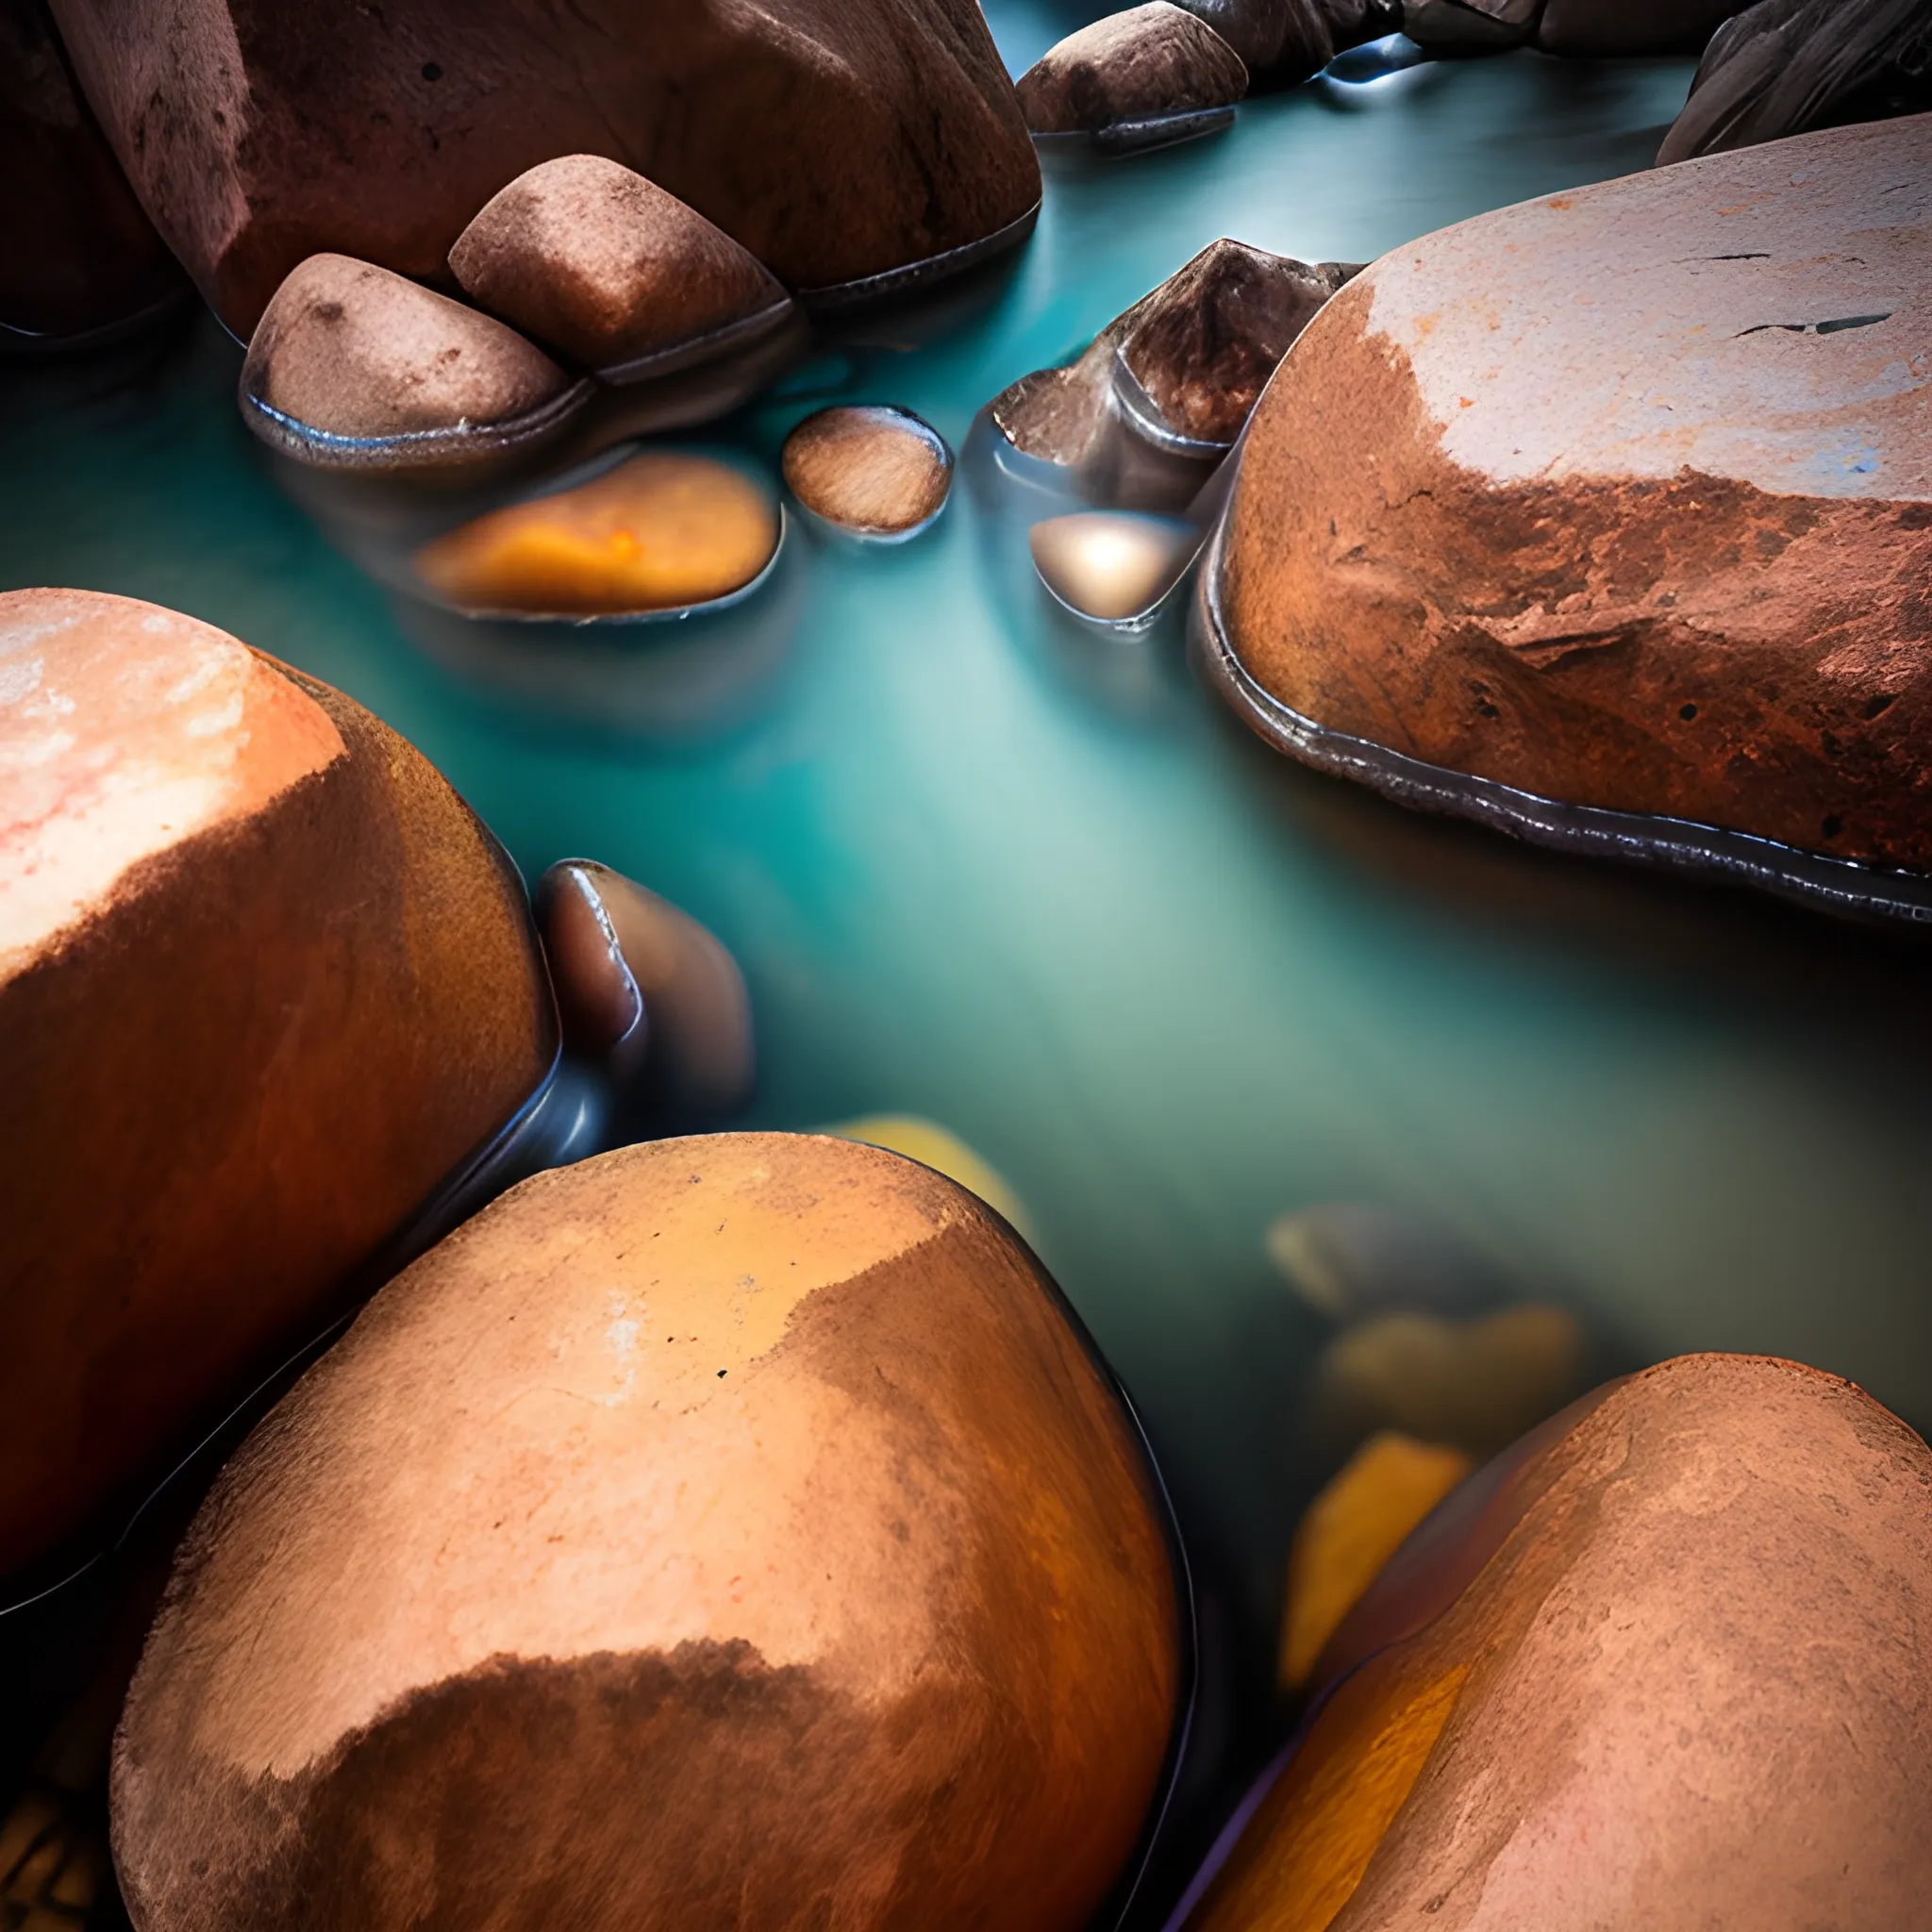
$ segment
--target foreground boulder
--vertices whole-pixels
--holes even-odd
[[[1826,899],[1895,909],[1906,888],[1835,861],[1932,866],[1932,638],[1923,589],[1932,566],[1932,377],[1911,358],[1932,322],[1932,118],[1832,131],[1569,192],[1488,215],[1393,252],[1341,292],[1303,335],[1256,412],[1202,603],[1206,662],[1256,728],[1287,750],[1411,802],[1474,815],[1548,843],[1714,866]]]
[[[395,1279],[241,1450],[190,1534],[125,1706],[113,1776],[115,1861],[142,1932],[396,1932],[537,1924],[643,1932],[730,1925],[971,1926],[1079,1932],[1131,1852],[1160,1775],[1181,1681],[1180,1636],[1162,1512],[1136,1432],[1029,1256],[979,1202],[927,1170],[853,1141],[755,1134],[634,1146],[525,1183]]]
[[[1610,1388],[1453,1495],[1403,1548],[1330,1640],[1316,1677],[1331,1693],[1186,1922],[1190,1932],[1254,1932],[1286,1926],[1364,1932],[1418,1924],[1511,1932],[1574,1926],[1734,1926],[1785,1932],[1834,1925],[1902,1932],[1922,1923],[1932,1861],[1923,1798],[1932,1773],[1932,1667],[1919,1635],[1932,1616],[1932,1454],[1913,1432],[1847,1382],[1785,1361],[1706,1355],[1674,1360]]]
[[[314,253],[343,253],[413,277],[438,278],[457,237],[498,191],[530,168],[563,155],[598,154],[637,172],[721,227],[794,290],[844,285],[986,242],[1027,218],[1040,194],[1038,167],[1008,78],[975,0],[879,0],[836,8],[799,0],[732,9],[703,0],[591,0],[559,10],[531,0],[319,0],[294,10],[212,0],[188,16],[106,0],[58,0],[55,11],[86,92],[147,211],[229,327],[245,338],[284,275]]]
[[[228,1406],[341,1309],[350,1277],[540,1086],[555,1056],[551,1000],[515,871],[448,786],[412,748],[337,691],[264,658],[208,625],[129,599],[67,590],[0,595],[0,664],[11,700],[0,717],[0,1056],[8,1082],[0,1159],[0,1578],[64,1547],[113,1503],[137,1500]]]
[[[1056,43],[1016,84],[1027,126],[1037,133],[1101,132],[1124,124],[1154,122],[1232,106],[1247,92],[1248,70],[1235,52],[1208,25],[1168,0],[1149,0],[1147,4],[1104,17]]]

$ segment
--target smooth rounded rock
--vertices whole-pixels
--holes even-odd
[[[776,326],[790,311],[790,297],[756,258],[690,207],[628,168],[597,155],[572,155],[532,168],[495,194],[463,231],[449,253],[449,266],[467,293],[482,307],[609,380],[622,381],[684,365]]]
[[[986,1926],[1079,1932],[1130,1854],[1161,1774],[1182,1682],[1181,1628],[1160,1502],[1132,1424],[1032,1260],[973,1197],[915,1165],[850,1141],[758,1133],[645,1143],[543,1174],[507,1194],[390,1285],[236,1456],[190,1534],[128,1698],[113,1770],[114,1856],[142,1932],[393,1932],[534,1924],[664,1932],[716,1925]]]
[[[758,579],[776,552],[783,525],[771,492],[738,469],[707,457],[647,450],[586,484],[491,511],[435,540],[416,554],[416,570],[425,587],[458,609],[482,614],[579,617],[638,615],[698,607],[736,593]]]
[[[1742,10],[1743,0],[1545,0],[1536,28],[1536,43],[1542,51],[1572,58],[1621,58],[1701,52],[1716,29],[1733,14]]]
[[[410,746],[341,695],[192,618],[127,598],[52,589],[0,594],[0,1058],[9,1072],[0,1173],[0,1578],[66,1548],[114,1506],[137,1501],[231,1404],[341,1311],[355,1274],[539,1088],[555,1056],[550,997],[516,873],[445,782]]]
[[[947,1128],[918,1116],[896,1114],[871,1114],[825,1127],[823,1132],[900,1154],[938,1172],[977,1196],[1022,1234],[1030,1236],[1029,1217],[1011,1186],[979,1155]]]
[[[1240,56],[1255,79],[1277,88],[1294,85],[1322,71],[1341,52],[1401,29],[1403,8],[1399,0],[1181,0],[1188,9],[1215,29]]]
[[[944,506],[952,485],[953,455],[938,433],[911,411],[882,406],[837,406],[808,415],[787,436],[780,463],[786,484],[808,510],[840,527],[859,535],[897,537],[912,534],[931,523]]]
[[[250,340],[240,388],[244,417],[263,440],[306,461],[352,467],[400,467],[468,460],[478,455],[531,446],[559,430],[580,394],[563,370],[528,341],[502,323],[371,263],[321,254],[302,263],[279,287]]]
[[[1237,1842],[1197,1891],[1187,1932],[1374,1932],[1413,1922],[1483,1932],[1548,1932],[1549,1927],[1731,1925],[1787,1932],[1831,1924],[1905,1932],[1919,1922],[1932,1869],[1923,1796],[1932,1774],[1932,1670],[1917,1634],[1932,1615],[1932,1453],[1909,1429],[1850,1384],[1786,1361],[1703,1355],[1670,1362],[1616,1385],[1527,1456],[1484,1501],[1478,1474],[1410,1541],[1336,1635],[1331,1694],[1286,1766],[1269,1777]],[[1420,1584],[1411,1550],[1436,1565],[1447,1591]],[[1373,1624],[1374,1648],[1348,1641],[1352,1626]],[[1438,1528],[1477,1542],[1465,1559]],[[1463,1493],[1485,1506],[1474,1518],[1457,1509]]]
[[[1419,240],[1367,269],[1317,315],[1254,414],[1217,554],[1204,574],[1204,656],[1229,696],[1271,742],[1416,803],[1464,812],[1550,843],[1706,865],[1883,910],[1885,878],[1804,868],[1807,853],[1911,867],[1932,866],[1932,632],[1922,590],[1932,562],[1932,380],[1910,349],[1932,324],[1932,116],[1813,134],[1532,201]]]
[[[1057,42],[1016,84],[1027,125],[1036,133],[1096,132],[1116,125],[1226,106],[1241,99],[1247,91],[1248,71],[1235,51],[1203,20],[1166,0],[1149,0],[1147,4],[1107,16]]]
[[[1130,624],[1150,614],[1187,569],[1200,544],[1199,532],[1180,520],[1115,511],[1080,511],[1044,520],[1029,529],[1029,547],[1039,576],[1053,596],[1081,617],[1108,624]]]
[[[1541,0],[1404,0],[1401,30],[1410,40],[1428,51],[1457,54],[1496,53],[1527,43],[1534,33]]]

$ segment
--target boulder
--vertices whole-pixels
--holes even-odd
[[[139,1498],[242,1394],[343,1310],[356,1274],[513,1114],[546,1076],[556,1052],[550,996],[516,872],[444,781],[410,746],[341,695],[193,619],[130,599],[68,590],[0,595],[0,670],[9,700],[0,718],[0,1056],[9,1079],[0,1162],[0,1577],[62,1549],[114,1504]]]
[[[1404,0],[1402,29],[1417,44],[1434,53],[1473,54],[1500,52],[1527,43],[1534,35],[1542,0]]]
[[[394,1932],[536,1924],[645,1932],[734,1925],[999,1925],[1016,1932],[1080,1932],[1131,1853],[1159,1783],[1182,1685],[1181,1628],[1160,1498],[1131,1420],[1028,1253],[963,1190],[898,1158],[845,1141],[760,1134],[656,1141],[548,1173],[505,1195],[389,1286],[235,1457],[189,1536],[127,1699],[111,1782],[116,1864],[142,1932]]]
[[[1551,54],[1574,58],[1618,58],[1701,52],[1716,29],[1743,5],[1745,0],[1544,0],[1535,37],[1537,47]]]
[[[573,155],[541,164],[498,192],[464,230],[450,252],[449,268],[474,302],[612,382],[682,367],[781,325],[791,310],[790,297],[756,258],[692,208],[627,168],[598,155]]]
[[[1721,868],[1838,903],[1859,892],[1879,911],[1901,904],[1883,879],[1837,861],[1932,866],[1932,628],[1923,590],[1932,564],[1932,374],[1912,358],[1932,320],[1932,117],[1821,133],[1563,193],[1487,215],[1391,252],[1341,292],[1302,336],[1253,416],[1223,530],[1203,576],[1202,641],[1208,668],[1253,725],[1283,749],[1419,805],[1466,813],[1547,843]]]
[[[1402,0],[1182,0],[1188,9],[1211,25],[1241,58],[1255,80],[1275,87],[1292,86],[1321,71],[1340,52],[1400,30],[1403,21]]]
[[[1203,20],[1166,0],[1152,1],[1103,18],[1057,42],[1016,84],[1026,125],[1036,133],[1100,132],[1119,125],[1154,121],[1230,106],[1245,95],[1248,72],[1237,53]]]
[[[1027,220],[1040,196],[1038,167],[1008,78],[975,0],[788,0],[733,8],[712,0],[588,0],[561,10],[536,0],[318,0],[294,9],[208,0],[189,13],[104,0],[58,0],[54,9],[85,91],[148,213],[231,329],[245,338],[283,277],[311,254],[342,253],[414,277],[437,278],[461,232],[495,193],[532,167],[566,155],[599,154],[638,173],[719,225],[794,291],[842,285],[986,244]]]
[[[1660,166],[1704,154],[1780,139],[1817,126],[1922,112],[1932,108],[1932,15],[1923,0],[1763,0],[1727,21],[1712,38],[1693,80],[1690,97],[1658,150]]]
[[[884,406],[839,406],[815,412],[795,425],[783,445],[781,466],[786,483],[806,508],[833,525],[860,536],[907,537],[930,525],[949,496],[953,471],[952,454],[937,432],[910,411]]]
[[[1591,1925],[1909,1928],[1921,1922],[1932,1865],[1923,1796],[1932,1771],[1932,1669],[1918,1635],[1932,1615],[1932,1454],[1913,1432],[1849,1383],[1786,1361],[1707,1355],[1672,1361],[1617,1385],[1509,1464],[1464,1484],[1405,1545],[1336,1634],[1318,1674],[1326,1700],[1185,1920],[1189,1932],[1253,1932],[1283,1925],[1360,1932],[1413,1924],[1500,1932]]]

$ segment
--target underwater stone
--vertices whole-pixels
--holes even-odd
[[[1783,138],[1818,126],[1923,112],[1932,107],[1932,12],[1923,0],[1764,0],[1723,24],[1712,38],[1693,79],[1690,96],[1658,150],[1658,165]]]
[[[1510,1472],[1479,1510],[1444,1542],[1482,1472],[1402,1551],[1335,1636],[1333,1690],[1186,1921],[1188,1932],[1332,1925],[1337,1932],[1437,1923],[1493,1932],[1548,1932],[1551,1926],[1911,1927],[1919,1923],[1932,1871],[1923,1796],[1932,1776],[1932,1669],[1914,1634],[1932,1618],[1932,1454],[1913,1432],[1848,1382],[1786,1361],[1705,1355],[1677,1359],[1612,1386]],[[1410,1552],[1431,1540],[1439,1576],[1419,1581]]]
[[[556,1051],[549,995],[516,873],[441,776],[404,741],[331,688],[277,665],[208,625],[130,598],[48,589],[0,594],[0,1058],[9,1079],[0,1165],[0,1578],[59,1548],[146,1493],[233,1404],[343,1310],[358,1271],[543,1081]]]
[[[879,406],[836,406],[806,417],[787,437],[780,460],[785,482],[805,508],[831,523],[858,534],[896,536],[916,531],[939,514],[950,491],[953,467],[951,453],[936,431],[909,410]]]
[[[1204,21],[1165,0],[1150,2],[1103,18],[1057,42],[1016,84],[1027,125],[1036,133],[1099,131],[1120,123],[1142,121],[1229,105],[1241,99],[1247,91],[1248,72],[1236,52]]]
[[[1932,117],[1813,134],[1528,202],[1429,236],[1385,256],[1321,310],[1253,416],[1218,549],[1204,574],[1204,658],[1228,695],[1271,742],[1410,800],[1487,819],[1552,843],[1620,850],[1537,800],[1648,815],[1624,834],[1632,846],[1650,823],[1687,821],[1857,859],[1932,865],[1932,635],[1922,588],[1932,570],[1932,375],[1905,359],[1932,325]]]
[[[1474,1468],[1474,1458],[1461,1451],[1383,1430],[1365,1442],[1311,1503],[1297,1528],[1290,1557],[1278,1679],[1284,1690],[1298,1690],[1309,1680],[1327,1640],[1413,1528]]]
[[[1107,623],[1131,622],[1149,612],[1179,579],[1200,545],[1200,534],[1192,525],[1178,520],[1127,512],[1096,510],[1072,513],[1036,523],[1028,532],[1029,548],[1037,572],[1050,592],[1079,616]]]
[[[633,380],[641,362],[652,373],[698,358],[708,346],[724,347],[778,325],[790,310],[790,297],[753,255],[685,204],[634,172],[600,156],[574,154],[532,168],[492,197],[455,242],[448,264],[467,293],[482,307],[611,381]]]
[[[308,461],[335,461],[328,440],[386,445],[394,439],[426,439],[451,459],[475,448],[560,426],[574,391],[569,376],[533,344],[500,322],[383,269],[341,256],[321,254],[301,264],[278,289],[250,341],[242,379],[244,417],[259,435]],[[434,458],[429,449],[402,442],[388,453],[397,465]],[[259,404],[294,425],[292,432],[250,406]]]
[[[783,526],[771,491],[732,466],[704,456],[647,450],[588,483],[487,513],[431,541],[416,554],[416,569],[424,583],[446,603],[468,612],[575,617],[651,613],[700,606],[743,590],[762,573],[775,553]]]
[[[112,1790],[116,1865],[143,1932],[404,1932],[404,1927],[547,1924],[585,1932],[732,1925],[996,1925],[1016,1932],[1081,1932],[1129,1856],[1156,1792],[1183,1687],[1180,1616],[1162,1506],[1133,1424],[1028,1254],[969,1194],[906,1160],[841,1140],[747,1133],[638,1144],[525,1181],[394,1280],[233,1458],[185,1542],[118,1732]]]
[[[1572,58],[1610,58],[1700,52],[1724,20],[1741,10],[1743,0],[1546,0],[1536,29],[1536,43],[1542,51]]]
[[[792,291],[819,290],[921,264],[1015,230],[1040,201],[1039,166],[1008,78],[975,0],[788,0],[727,9],[706,0],[582,0],[563,9],[540,0],[311,0],[294,8],[200,0],[190,14],[108,0],[58,0],[54,9],[87,94],[145,207],[225,324],[245,338],[278,282],[306,257],[338,251],[417,278],[438,278],[461,230],[508,180],[560,155],[599,154],[641,175],[735,238]]]

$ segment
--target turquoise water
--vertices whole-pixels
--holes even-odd
[[[1260,1240],[1273,1216],[1325,1199],[1392,1200],[1436,1212],[1535,1292],[1572,1304],[1633,1357],[1709,1346],[1786,1352],[1851,1374],[1914,1418],[1932,1416],[1932,1201],[1923,958],[1899,942],[1722,892],[1533,855],[1472,827],[1427,822],[1285,764],[1241,736],[1191,677],[1171,629],[1137,646],[1098,640],[1054,616],[1016,558],[1017,535],[962,488],[934,531],[905,548],[858,552],[797,534],[777,584],[725,629],[648,626],[591,663],[524,652],[514,699],[422,648],[383,591],[330,548],[275,486],[231,402],[240,352],[208,324],[135,361],[0,371],[0,583],[64,582],[149,597],[207,618],[354,692],[438,761],[531,874],[565,853],[602,858],[711,924],[746,967],[761,1038],[757,1124],[797,1128],[878,1109],[927,1114],[963,1137],[1007,1176],[1028,1208],[1040,1248],[1143,1407],[1197,1535],[1234,1579],[1252,1633],[1266,1631],[1295,1509],[1318,1474],[1300,1446],[1299,1388],[1324,1329],[1273,1276]],[[1421,70],[1344,103],[1316,88],[1246,106],[1231,134],[1126,162],[1053,165],[1038,234],[989,305],[919,344],[827,354],[730,432],[769,458],[791,420],[832,397],[907,404],[959,445],[978,407],[1023,371],[1069,357],[1108,319],[1221,233],[1307,258],[1366,259],[1416,234],[1499,204],[1644,166],[1686,90],[1686,61],[1572,67],[1526,57]],[[1008,58],[1022,66],[1068,24],[1043,7],[994,11]]]

